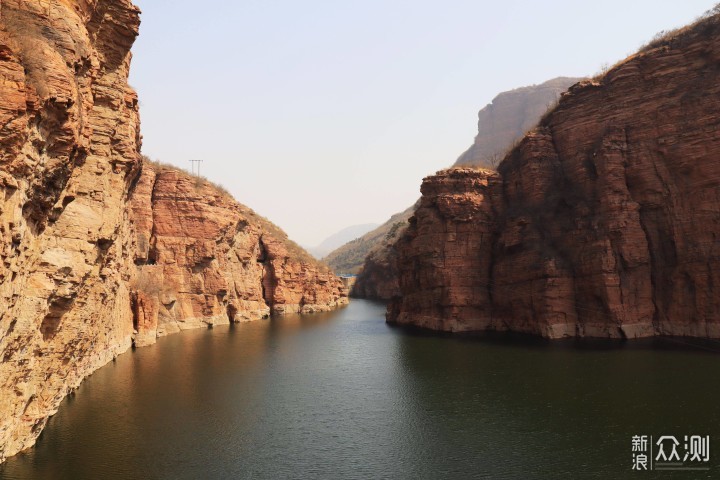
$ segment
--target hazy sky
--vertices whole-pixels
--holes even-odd
[[[143,11],[140,37],[135,44],[131,83],[140,93],[144,154],[189,169],[189,159],[204,158],[201,174],[224,185],[241,201],[283,228],[296,242],[312,246],[349,224],[380,223],[417,200],[421,178],[451,164],[471,144],[477,128],[477,112],[501,91],[542,82],[556,76],[589,76],[629,54],[660,30],[681,26],[715,5],[715,0],[605,0],[599,3],[574,0],[519,1],[393,0],[321,1],[275,0],[135,0]]]

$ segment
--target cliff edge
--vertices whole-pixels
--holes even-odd
[[[478,113],[478,132],[472,145],[456,161],[455,166],[469,166],[495,169],[504,156],[528,131],[535,127],[542,116],[556,104],[561,94],[581,78],[558,77],[538,85],[527,86],[500,93]],[[339,248],[324,258],[336,271],[358,273],[357,280],[350,294],[355,297],[388,300],[401,294],[398,279],[396,241],[404,232],[420,201],[412,207],[394,216],[389,221],[362,237]]]
[[[669,35],[617,65],[604,76],[578,84],[562,96],[558,106],[509,153],[496,172],[473,169],[446,170],[424,180],[422,203],[398,245],[401,296],[390,304],[387,321],[449,331],[510,330],[549,337],[580,336],[628,338],[668,335],[720,338],[720,258],[716,239],[720,237],[720,58],[720,17],[712,16]]]
[[[478,132],[472,145],[458,158],[453,166],[471,166],[495,169],[511,148],[529,131],[535,127],[542,116],[556,105],[561,94],[574,84],[582,80],[581,78],[565,77],[558,77],[536,85],[532,85],[518,88],[498,94],[491,102],[478,112]]]

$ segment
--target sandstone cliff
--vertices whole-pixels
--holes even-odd
[[[720,234],[720,42],[720,18],[715,16],[672,34],[616,66],[603,77],[576,85],[563,95],[558,106],[505,159],[497,171],[463,169],[444,171],[424,180],[422,204],[398,245],[401,297],[389,306],[388,321],[450,331],[510,330],[546,336],[642,337],[661,334],[720,338],[720,255],[716,244]]]
[[[542,115],[555,106],[561,94],[581,78],[557,77],[541,84],[523,87],[500,93],[489,104],[478,112],[478,132],[473,144],[455,161],[455,166],[474,166],[495,169],[510,148],[530,130],[536,126]]]
[[[326,311],[347,303],[347,292],[340,279],[287,238],[281,230],[206,181],[175,169],[145,163],[130,202],[136,245],[134,261],[138,268],[131,284],[137,331],[136,346],[154,343],[157,337],[180,330],[199,326],[260,319],[274,314]]]
[[[132,45],[139,29],[139,10],[128,0],[1,0],[0,5],[0,188],[4,189],[0,211],[1,258],[0,277],[0,461],[32,445],[61,400],[88,375],[130,347],[134,339],[138,344],[153,343],[155,336],[190,326],[263,317],[271,310],[277,312],[322,310],[346,302],[340,280],[293,246],[277,228],[204,183],[179,172],[160,172],[141,164],[137,95],[127,84]]]
[[[0,276],[0,460],[31,445],[62,398],[88,374],[130,346],[133,329],[127,280],[131,272],[123,259],[129,253],[129,234],[125,203],[129,184],[136,174],[139,143],[137,97],[127,84],[131,47],[139,27],[138,10],[127,0],[74,2],[3,0],[0,6],[0,175],[4,192],[0,220],[2,268]]]
[[[472,146],[457,160],[455,165],[480,166],[494,169],[507,151],[529,130],[536,126],[542,115],[555,105],[561,93],[581,79],[564,77],[559,77],[537,85],[524,87],[501,93],[479,112],[478,133]],[[351,294],[356,297],[388,300],[401,294],[398,283],[396,241],[405,230],[411,217],[415,211],[416,205],[407,210],[394,216],[386,223],[364,236],[347,244],[328,255],[324,260],[338,272],[359,273]]]

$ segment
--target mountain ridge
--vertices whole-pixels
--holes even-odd
[[[557,77],[541,84],[521,87],[498,94],[490,103],[478,112],[478,132],[472,145],[456,160],[455,165],[495,168],[502,157],[525,133],[528,129],[532,128],[557,100],[562,92],[581,79],[569,77]],[[387,300],[399,294],[398,275],[395,265],[396,257],[394,242],[406,229],[416,205],[396,215],[372,232],[331,252],[324,260],[337,271],[357,273],[358,277],[351,293],[355,297]]]
[[[312,254],[315,258],[322,259],[334,250],[349,242],[362,236],[380,225],[376,223],[368,223],[349,226],[342,229],[329,236],[319,244],[313,247],[306,247],[306,250]]]

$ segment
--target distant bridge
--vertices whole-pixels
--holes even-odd
[[[355,283],[357,279],[357,275],[355,274],[341,273],[336,276],[340,277],[345,287],[349,290],[351,290]]]

